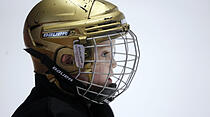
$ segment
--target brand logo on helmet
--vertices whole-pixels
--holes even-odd
[[[73,82],[73,79],[71,78],[60,70],[58,69],[60,68],[58,68],[54,66],[53,65],[52,69],[63,77],[72,82]]]
[[[54,32],[46,33],[42,34],[43,39],[44,38],[51,37],[57,37],[68,36],[69,35],[69,31],[64,31],[62,32]]]

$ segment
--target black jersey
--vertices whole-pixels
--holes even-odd
[[[86,100],[79,96],[69,95],[68,95],[64,93],[59,89],[58,89],[54,83],[50,83],[44,75],[36,74],[35,77],[35,86],[32,90],[30,94],[27,98],[18,108],[12,116],[13,117],[114,117],[112,110],[108,104],[98,104],[92,103]]]

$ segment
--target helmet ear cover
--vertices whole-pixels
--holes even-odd
[[[72,49],[66,46],[64,47],[60,47],[62,48],[57,49],[54,55],[54,61],[58,66],[62,68],[66,71],[72,75],[78,75],[79,73],[79,71],[84,72],[91,72],[92,70],[92,63],[84,63],[84,66],[81,68],[80,68],[76,65],[76,61],[77,57],[76,59],[74,52],[76,50],[72,50],[76,48],[74,48]],[[85,60],[92,60],[94,59],[93,54],[93,49],[91,48],[92,49],[88,48],[90,49],[85,49],[85,52],[81,54],[84,54]],[[69,56],[68,61],[67,59],[68,63],[67,65],[64,61],[63,63],[62,60],[64,56],[65,55]],[[88,73],[90,74],[87,74],[87,76],[89,80],[90,81],[91,81],[92,75],[92,73]]]
[[[69,70],[74,71],[78,71],[78,69],[75,64],[74,59],[73,49],[72,49],[68,47],[61,47],[63,48],[59,48],[55,53],[55,57],[54,57],[56,64],[62,68],[67,71]],[[66,55],[70,56],[69,59],[71,60],[67,60],[70,62],[67,64],[63,63],[62,60],[64,55]]]

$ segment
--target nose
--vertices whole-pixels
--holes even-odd
[[[110,70],[111,76],[113,76],[113,67],[114,69],[117,65],[116,61],[114,60],[116,59],[112,59],[112,66]]]
[[[112,68],[115,68],[117,65],[117,63],[114,58],[112,61]]]

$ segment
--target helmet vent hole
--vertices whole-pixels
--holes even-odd
[[[98,24],[98,26],[110,24],[118,22],[116,21],[110,20],[112,21],[108,21],[103,23]]]
[[[108,21],[101,23],[95,25],[87,26],[85,30],[87,34],[94,35],[99,35],[97,36],[101,35],[108,34],[111,32],[111,33],[113,32],[117,32],[115,31],[119,32],[119,30],[122,30],[121,24],[120,22],[111,20],[112,21]]]
[[[119,26],[120,25],[112,25],[114,26],[103,27],[102,30],[105,30],[115,28]]]
[[[100,30],[95,29],[97,30],[93,30],[87,31],[87,33],[96,32]]]

